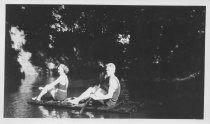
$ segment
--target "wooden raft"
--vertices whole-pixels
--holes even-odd
[[[132,114],[130,113],[135,112],[137,105],[138,107],[138,102],[134,102],[130,101],[128,102],[119,102],[114,106],[106,107],[108,106],[97,107],[91,106],[87,106],[85,109],[85,111],[90,111],[103,112],[110,113],[127,114]],[[29,99],[28,104],[35,105],[49,106],[54,107],[67,108],[73,110],[80,110],[84,105],[85,104],[80,104],[76,106],[66,101],[57,101],[49,100],[51,101],[44,100],[38,101],[34,100],[30,100]]]

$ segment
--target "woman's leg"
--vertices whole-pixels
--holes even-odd
[[[54,100],[55,100],[55,95],[57,91],[57,89],[53,88],[55,89],[53,89],[49,91]]]
[[[40,101],[43,95],[45,95],[47,92],[47,88],[43,88],[40,93],[36,99],[36,100]]]
[[[44,86],[46,87],[40,88],[38,88],[42,91],[40,93],[36,98],[36,100],[40,101],[43,95],[45,95],[48,91],[49,87],[48,89],[48,85]]]

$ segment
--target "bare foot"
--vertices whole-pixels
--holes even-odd
[[[42,99],[38,97],[37,98],[36,100],[39,101]]]
[[[40,101],[40,98],[36,97],[32,97],[32,100],[35,100]]]
[[[38,98],[36,97],[32,97],[32,100],[36,100]]]
[[[42,90],[43,90],[44,87],[40,87],[37,89]]]
[[[79,100],[75,98],[76,99],[70,100],[67,101],[71,103],[73,103],[71,104],[78,105],[79,104]]]

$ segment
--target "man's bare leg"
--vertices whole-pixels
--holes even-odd
[[[83,100],[88,99],[92,93],[94,93],[96,89],[96,87],[90,87],[78,97],[72,100],[69,100],[69,102],[76,105],[79,104],[80,101]]]

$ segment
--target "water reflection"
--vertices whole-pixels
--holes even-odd
[[[90,112],[85,112],[85,116],[86,115],[90,118],[94,118],[94,114]]]
[[[21,79],[21,85],[19,89],[20,93],[26,93],[31,94],[32,89],[31,91],[32,86],[35,81],[37,77],[38,76],[31,75],[27,75],[26,74],[25,79]]]
[[[12,106],[16,109],[14,109],[13,117],[24,117],[29,114],[30,114],[30,106],[27,105],[27,99],[30,99],[32,96],[32,89],[31,91],[32,86],[35,81],[37,77],[33,75],[27,75],[26,74],[25,79],[21,79],[21,85],[19,89],[19,92],[18,93],[13,95],[12,97],[14,100],[14,102],[12,102]]]
[[[38,108],[40,111],[42,115],[42,117],[49,118],[92,118],[96,117],[94,115],[94,113],[90,112],[84,112],[84,114],[82,115],[80,115],[78,110],[71,110],[59,108],[47,107],[43,106],[39,106]]]
[[[67,111],[59,110],[53,109],[55,108],[48,109],[43,106],[40,106],[38,107],[41,112],[43,117],[54,118],[68,118],[69,117],[69,113]]]

